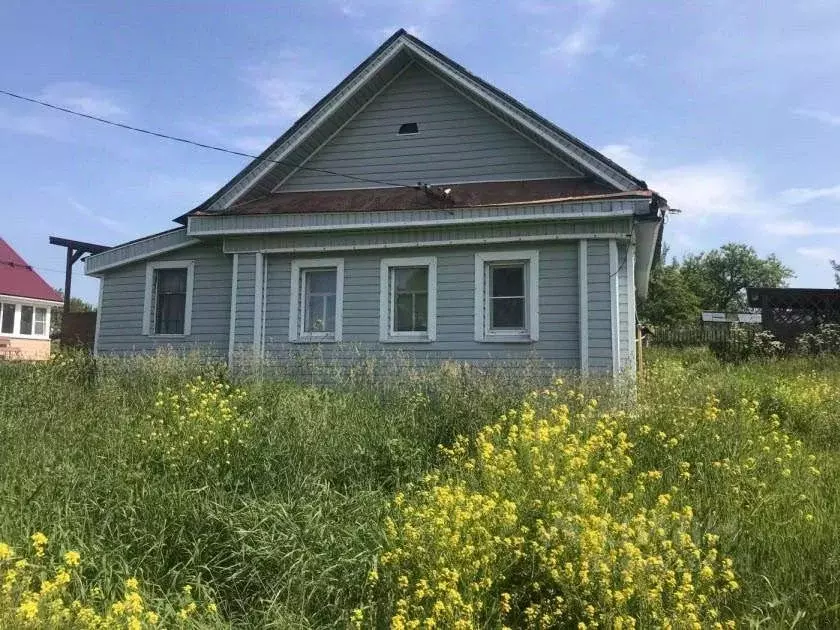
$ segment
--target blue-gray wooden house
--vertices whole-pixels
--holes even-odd
[[[178,228],[126,243],[86,259],[86,273],[102,279],[95,347],[97,353],[141,353],[164,346],[187,350],[198,346],[224,357],[253,356],[281,360],[313,344],[337,361],[355,356],[359,349],[408,352],[420,361],[452,359],[474,362],[509,361],[535,356],[561,369],[619,373],[635,367],[636,302],[644,298],[667,207],[665,200],[617,164],[414,37],[399,30],[257,158],[200,206],[176,219]]]

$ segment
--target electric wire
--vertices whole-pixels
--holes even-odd
[[[258,156],[253,154],[216,145],[209,144],[186,138],[148,129],[130,125],[57,105],[46,101],[26,96],[6,90],[0,89],[0,94],[16,99],[68,114],[122,129],[192,146],[250,159],[260,162],[268,162],[308,171],[318,172],[362,182],[379,184],[391,187],[416,188],[415,184],[400,183],[354,175],[321,168],[312,167],[285,160],[279,160]]]

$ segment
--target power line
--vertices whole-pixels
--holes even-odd
[[[0,89],[0,93],[9,97],[79,117],[115,127],[171,141],[228,154],[260,161],[274,163],[304,170],[323,173],[367,183],[374,183],[391,187],[415,188],[417,186],[411,184],[399,183],[358,176],[294,163],[287,160],[277,160],[269,158],[262,158],[256,155],[219,146],[203,143],[190,139],[143,128],[133,126],[78,111],[41,100]]]

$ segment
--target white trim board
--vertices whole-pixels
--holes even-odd
[[[85,259],[85,275],[96,276],[105,271],[131,263],[147,259],[161,254],[170,252],[201,243],[202,241],[196,238],[192,238],[187,241],[180,243],[164,247],[116,261],[100,266],[90,265],[89,261],[92,261],[93,257],[89,257]],[[106,252],[112,252],[119,248],[114,248]]]
[[[102,313],[103,313],[102,308],[105,278],[99,278],[99,285],[97,307],[95,327],[94,338],[93,356],[98,356],[98,350],[99,344]]]
[[[191,332],[192,306],[193,300],[195,262],[190,260],[149,261],[146,265],[144,301],[142,324],[142,334],[146,336],[163,337],[176,337],[180,338],[189,336]],[[154,280],[154,272],[160,269],[187,269],[187,275],[184,320],[184,332],[180,334],[161,334],[153,332],[151,322],[152,315],[151,310],[153,300]]]
[[[423,257],[383,258],[380,262],[380,305],[379,309],[380,327],[379,341],[390,343],[407,343],[432,342],[436,340],[437,298],[437,258],[433,256]],[[391,270],[400,267],[428,267],[427,331],[419,333],[393,331],[393,285],[390,278]]]
[[[459,218],[407,221],[386,221],[376,222],[294,226],[225,228],[221,229],[192,229],[194,218],[188,218],[189,234],[196,237],[245,235],[283,233],[302,233],[336,231],[348,231],[377,229],[398,229],[460,225],[504,223],[513,222],[517,223],[552,220],[561,221],[610,219],[635,216],[635,211],[622,209],[599,212],[554,212],[535,214],[522,214],[522,208],[531,204],[523,204],[519,206],[509,206],[512,210],[509,214]],[[267,215],[252,215],[248,217],[237,217],[256,223]],[[227,215],[218,217],[203,216],[197,218],[202,221],[223,219],[234,215]],[[473,211],[480,208],[466,208],[462,210]],[[320,216],[337,213],[319,213]],[[501,206],[487,206],[484,208],[492,208]],[[584,202],[567,202],[571,204]]]

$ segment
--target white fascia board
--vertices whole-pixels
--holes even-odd
[[[400,229],[459,225],[541,221],[552,220],[588,220],[607,219],[625,216],[633,216],[635,212],[630,204],[614,203],[609,211],[588,211],[576,212],[548,211],[538,206],[510,206],[508,212],[491,215],[467,216],[429,220],[386,220],[375,222],[344,223],[338,222],[330,224],[290,226],[266,226],[264,222],[266,217],[272,217],[277,215],[252,215],[238,218],[254,225],[237,228],[218,228],[202,229],[195,223],[208,221],[216,222],[232,215],[221,217],[202,216],[188,218],[188,234],[193,237],[244,235],[282,233],[299,233],[362,230],[381,228]],[[486,209],[486,208],[467,208],[458,210],[464,215]],[[524,207],[534,208],[541,210],[527,214],[523,212]]]
[[[26,305],[55,307],[59,307],[63,306],[63,302],[59,301],[46,300],[21,296],[10,295],[4,294],[0,294],[0,302],[12,303],[13,302],[19,304]]]
[[[122,249],[129,251],[130,247],[157,239],[159,239],[163,236],[169,236],[169,234],[164,235],[156,235],[140,241],[136,241],[123,246],[118,246],[96,255],[87,257],[84,261],[85,263],[85,274],[94,277],[100,277],[102,273],[108,270],[132,263],[144,260],[169,252],[174,251],[200,243],[201,241],[195,238],[188,238],[180,242],[162,246],[140,253],[133,255],[129,255],[109,263],[101,264],[97,264],[97,257],[106,254],[112,255]],[[186,231],[184,235],[186,238]]]

